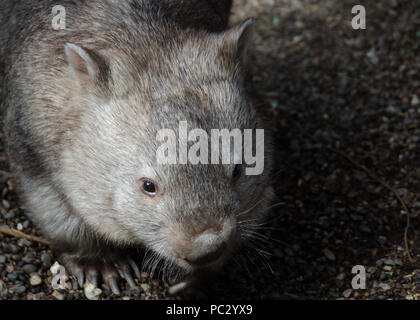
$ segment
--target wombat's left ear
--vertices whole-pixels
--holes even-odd
[[[222,50],[223,54],[227,54],[234,58],[239,58],[239,60],[246,50],[249,36],[251,31],[254,20],[253,18],[249,18],[244,21],[232,27],[226,31],[222,33]]]

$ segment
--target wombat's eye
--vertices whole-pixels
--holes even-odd
[[[149,196],[155,196],[157,192],[157,187],[155,183],[149,179],[148,178],[144,178],[139,180],[139,186],[142,192]]]
[[[234,167],[232,174],[232,179],[234,182],[238,180],[241,177],[242,173],[242,165],[238,164]]]

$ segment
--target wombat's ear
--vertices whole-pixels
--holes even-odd
[[[222,44],[221,51],[223,55],[227,55],[233,58],[238,58],[240,59],[243,55],[246,49],[250,32],[252,28],[251,27],[254,21],[254,18],[248,18],[242,22],[232,27],[223,33],[222,34]]]
[[[66,43],[64,47],[67,61],[75,77],[79,82],[82,88],[88,85],[93,82],[99,81],[101,66],[101,61],[91,52],[76,45],[70,43]]]

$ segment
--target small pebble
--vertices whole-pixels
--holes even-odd
[[[0,281],[0,298],[3,297],[5,297],[7,294],[7,287],[5,283],[1,280]]]
[[[92,284],[88,282],[86,282],[84,288],[84,293],[87,299],[92,300],[98,300],[100,295],[102,294],[102,290],[98,288],[97,288]]]
[[[22,259],[22,261],[26,263],[27,264],[29,264],[33,262],[35,258],[35,253],[31,252],[28,252]]]
[[[17,280],[18,276],[18,274],[16,273],[9,273],[8,275],[7,273],[7,278],[12,281],[13,281]]]
[[[384,236],[379,236],[378,238],[378,242],[381,244],[385,244],[387,240],[388,239]]]
[[[384,265],[385,264],[389,266],[394,266],[397,264],[391,259],[385,259],[384,261]]]
[[[26,264],[28,265],[24,265],[22,268],[23,271],[28,274],[35,273],[33,272],[37,271],[37,267],[31,264]]]
[[[51,294],[58,300],[64,300],[65,298],[65,296],[57,291],[55,291]]]
[[[389,285],[385,283],[379,283],[379,287],[384,291],[387,291],[391,289],[390,285]]]
[[[40,258],[42,262],[43,266],[48,268],[50,267],[52,262],[51,257],[48,253],[44,252],[41,256],[41,258]]]
[[[8,220],[12,219],[16,216],[15,215],[13,212],[9,212],[5,214],[4,213],[4,218]]]
[[[10,252],[14,253],[14,254],[18,253],[21,249],[20,247],[14,244],[9,244],[9,248]]]
[[[336,278],[337,280],[341,280],[341,281],[345,279],[345,273],[340,273]]]
[[[9,210],[10,208],[10,203],[6,200],[2,200],[2,205],[4,209]]]
[[[352,293],[353,290],[352,289],[348,289],[343,292],[343,297],[348,298],[349,298]]]
[[[25,292],[26,291],[26,287],[24,286],[17,286],[13,287],[10,287],[9,290],[11,291],[15,294],[21,294]]]
[[[19,239],[17,243],[19,247],[30,247],[31,245],[31,241],[30,241],[26,239]]]
[[[322,250],[324,251],[323,252],[324,254],[329,260],[334,261],[336,258],[334,254],[327,248],[326,248]]]
[[[144,291],[145,292],[149,292],[150,290],[150,286],[147,284],[142,284],[140,285],[141,287]]]
[[[42,278],[37,274],[32,274],[29,281],[32,286],[37,286],[41,284],[42,282]]]

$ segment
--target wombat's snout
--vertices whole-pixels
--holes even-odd
[[[228,255],[228,252],[231,251],[236,233],[235,222],[228,219],[223,222],[204,223],[200,226],[196,226],[196,228],[187,228],[188,231],[183,231],[186,233],[171,233],[171,237],[173,248],[178,258],[177,260],[180,265],[189,270],[193,269],[219,265]]]
[[[223,254],[227,247],[226,241],[224,236],[212,233],[205,232],[196,237],[193,242],[189,253],[186,255],[185,260],[193,265],[205,265],[217,260]]]

